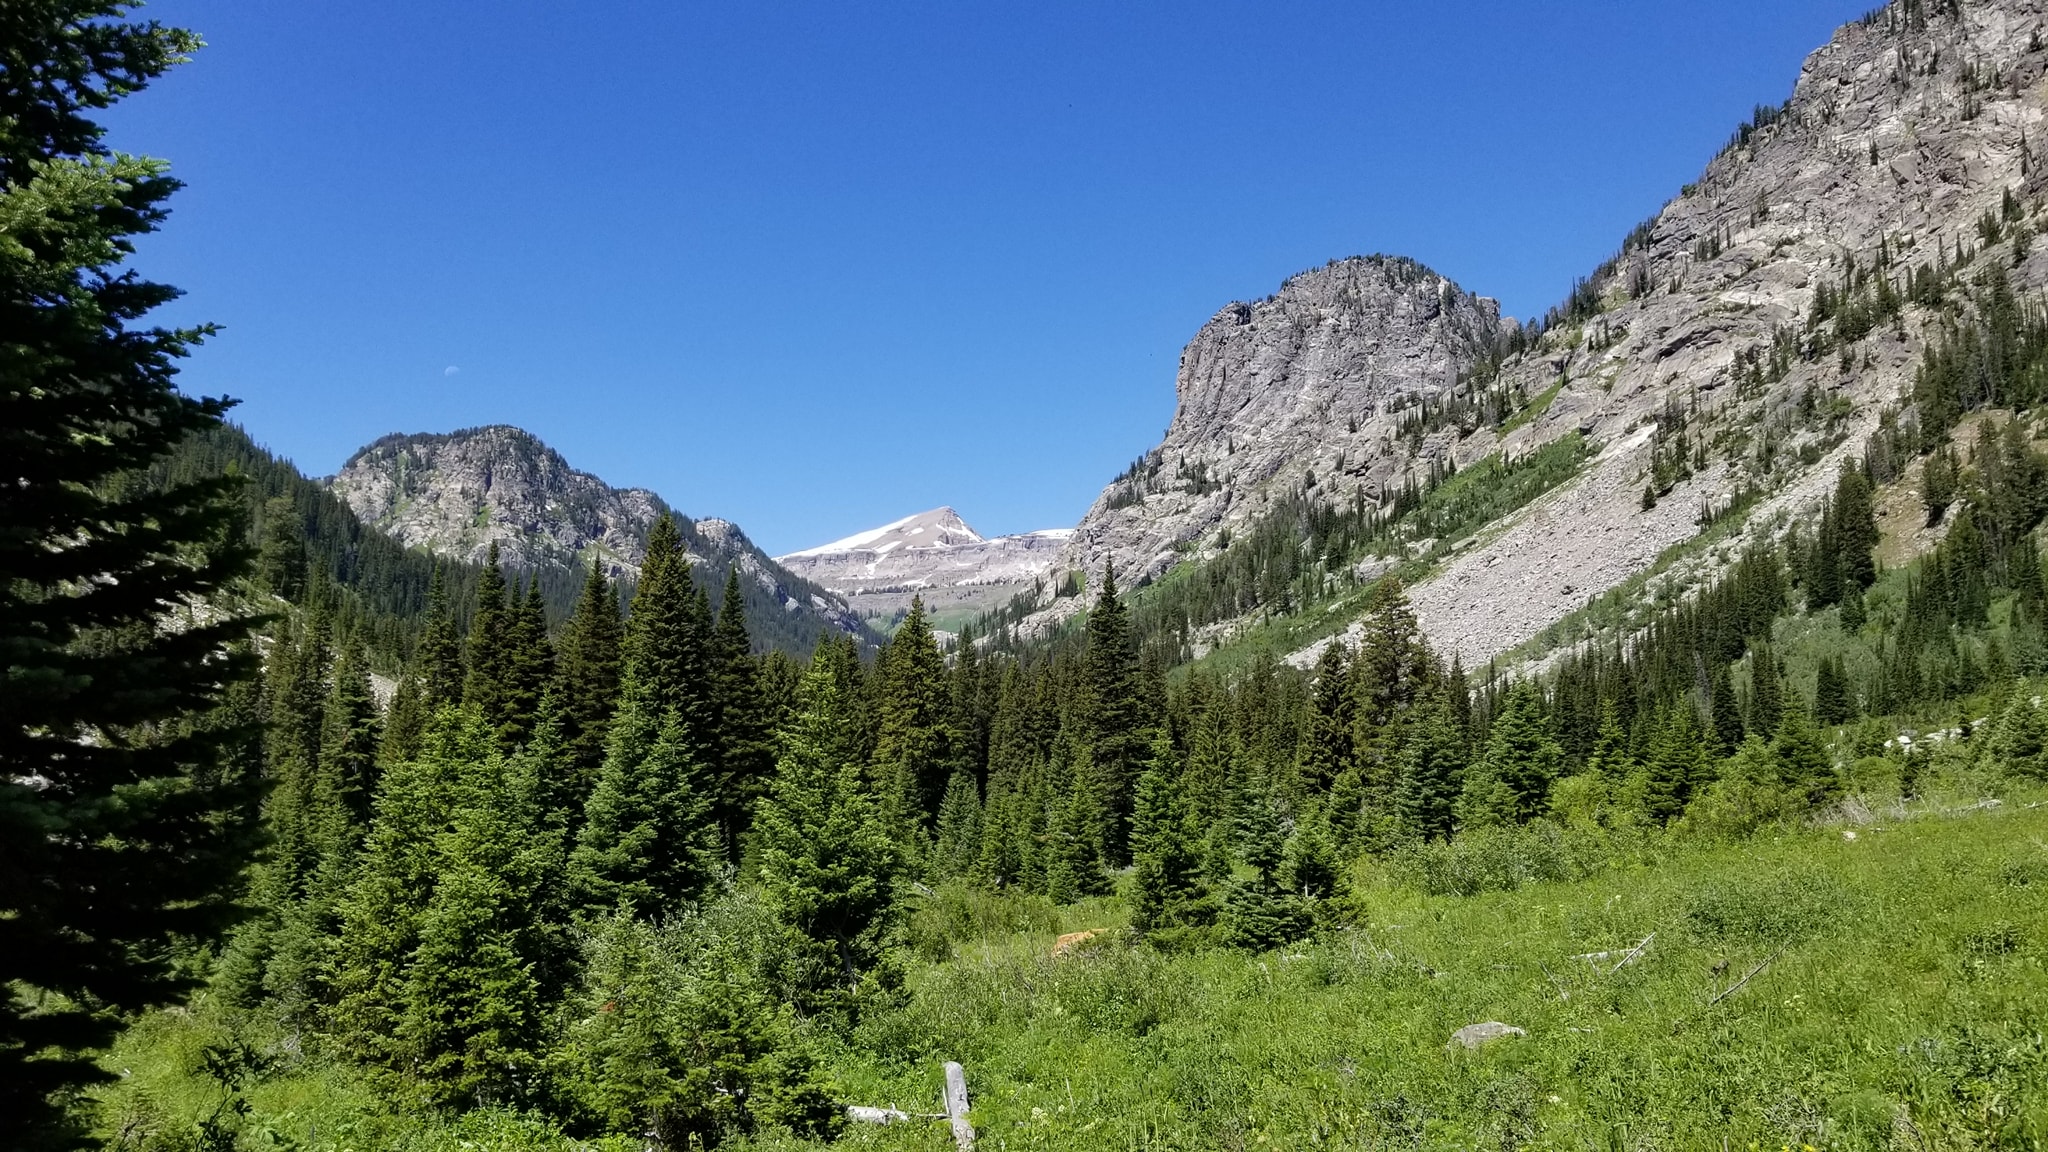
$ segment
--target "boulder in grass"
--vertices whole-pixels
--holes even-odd
[[[1477,1050],[1489,1043],[1508,1036],[1527,1036],[1526,1029],[1494,1021],[1466,1025],[1454,1032],[1447,1049],[1454,1050],[1461,1048],[1468,1050]]]

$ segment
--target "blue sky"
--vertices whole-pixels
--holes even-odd
[[[1072,525],[1108,479],[1156,441],[1170,418],[1179,349],[1226,302],[1270,294],[1286,276],[1334,257],[1379,251],[1414,256],[1522,317],[1542,312],[1701,168],[1752,105],[1785,98],[1805,55],[1872,1],[1181,3],[299,3],[157,0],[145,13],[202,32],[207,50],[111,116],[116,147],[166,157],[188,185],[139,265],[188,291],[169,316],[226,326],[185,368],[187,390],[242,398],[238,416],[260,440],[320,475],[377,435],[507,421],[527,428],[613,484],[651,487],[687,513],[732,518],[773,553],[801,548],[943,503],[987,534]]]

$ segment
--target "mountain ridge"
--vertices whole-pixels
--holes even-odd
[[[679,513],[650,489],[612,487],[594,474],[577,469],[536,435],[511,425],[489,424],[443,433],[391,433],[357,450],[324,484],[364,521],[406,545],[471,562],[481,562],[495,544],[502,564],[518,569],[581,568],[601,562],[616,579],[636,580],[648,531],[663,513],[675,515],[686,553],[705,583],[722,585],[729,570],[739,570],[749,616],[780,615],[796,649],[807,650],[822,635],[843,631],[870,643],[876,638],[841,598],[776,564],[735,523],[717,518],[693,519]]]

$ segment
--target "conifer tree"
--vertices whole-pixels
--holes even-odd
[[[611,720],[617,707],[620,687],[622,632],[616,593],[600,560],[594,561],[573,614],[562,632],[556,667],[556,687],[565,744],[578,800],[594,786],[603,764]]]
[[[861,761],[849,755],[837,726],[849,703],[841,697],[843,689],[828,662],[815,661],[802,686],[803,710],[784,734],[776,776],[759,809],[754,831],[762,892],[777,918],[807,939],[815,962],[807,989],[817,1005],[846,1004],[858,991],[862,977],[879,965],[894,929],[900,850],[889,833],[878,799],[865,787]]]
[[[882,655],[876,672],[880,679],[876,737],[876,778],[885,789],[891,821],[907,845],[914,844],[928,832],[930,818],[935,814],[952,762],[951,710],[943,660],[919,597],[913,597],[910,613]]]
[[[1745,733],[1740,706],[1727,665],[1717,662],[1710,683],[1711,734],[1715,740],[1717,752],[1723,755],[1730,754],[1741,744]]]
[[[1402,755],[1396,795],[1396,811],[1407,834],[1424,839],[1448,838],[1453,828],[1455,807],[1462,788],[1467,753],[1463,735],[1456,722],[1448,691],[1440,687],[1428,691],[1417,705],[1417,719]]]
[[[1132,929],[1155,943],[1185,943],[1190,931],[1208,922],[1212,915],[1204,900],[1200,847],[1181,785],[1181,765],[1164,733],[1154,737],[1151,761],[1139,780],[1133,811],[1132,842],[1134,865],[1132,884]]]
[[[262,540],[256,565],[257,577],[273,594],[288,602],[299,602],[305,590],[308,575],[304,522],[292,500],[287,497],[273,497],[264,504],[261,528]]]
[[[368,827],[377,779],[379,748],[384,736],[368,674],[367,655],[359,639],[351,637],[343,642],[333,668],[329,694],[325,704],[319,752],[326,765],[325,774],[334,780],[352,826],[359,829]]]
[[[443,865],[442,839],[454,823],[472,767],[489,762],[496,753],[494,738],[475,711],[445,707],[428,727],[419,756],[388,767],[376,796],[373,821],[357,871],[341,903],[332,988],[336,1003],[332,1017],[341,1049],[359,1060],[394,1068],[404,1066],[405,1054],[395,1035],[405,1009],[409,959],[420,944],[420,921]]]
[[[1532,685],[1525,682],[1515,686],[1507,696],[1501,713],[1491,725],[1479,779],[1488,792],[1479,798],[1490,812],[1523,823],[1545,809],[1549,788],[1561,769],[1562,751],[1552,734],[1542,700]],[[1501,809],[1503,799],[1509,807]]]
[[[432,573],[428,605],[428,619],[415,653],[414,664],[426,713],[430,715],[444,707],[461,703],[465,673],[461,644],[449,607],[443,570],[437,563]]]
[[[508,585],[500,566],[500,552],[496,541],[491,542],[478,584],[467,645],[467,669],[461,699],[477,708],[485,721],[494,730],[508,721],[512,655],[511,614]]]
[[[1827,750],[1806,709],[1797,703],[1787,705],[1772,741],[1771,750],[1780,786],[1794,803],[1803,808],[1817,807],[1839,796],[1839,782]]]
[[[713,632],[710,657],[712,698],[718,722],[718,765],[715,812],[733,861],[738,862],[742,839],[758,801],[765,792],[774,770],[774,744],[768,704],[761,690],[759,665],[752,656],[738,568],[730,569]]]
[[[1265,951],[1300,936],[1308,928],[1304,910],[1284,889],[1282,868],[1286,860],[1286,841],[1271,781],[1260,781],[1250,789],[1251,794],[1239,812],[1238,838],[1241,862],[1254,874],[1231,885],[1224,911],[1224,929],[1232,945],[1254,951]]]
[[[1093,775],[1085,748],[1076,755],[1063,789],[1049,791],[1046,797],[1044,862],[1046,893],[1055,903],[1068,904],[1106,889],[1102,858],[1101,803],[1092,785]]]
[[[1998,719],[1989,743],[1990,754],[1996,767],[2005,772],[2036,780],[2048,779],[2048,715],[2034,703],[2030,693],[2015,692]]]
[[[937,823],[937,838],[931,861],[930,872],[934,878],[947,878],[967,875],[974,867],[980,854],[984,813],[979,794],[979,787],[972,772],[963,764],[954,769],[941,803]]]
[[[1781,674],[1775,654],[1767,640],[1755,639],[1750,643],[1750,705],[1746,722],[1747,730],[1759,733],[1776,733],[1785,705]]]
[[[1855,711],[1852,693],[1840,656],[1825,656],[1818,662],[1813,717],[1822,727],[1833,727],[1844,723],[1853,718]]]
[[[1311,903],[1332,898],[1340,894],[1344,888],[1342,868],[1337,847],[1330,835],[1327,821],[1320,809],[1313,809],[1298,820],[1287,842],[1280,875],[1282,887],[1291,897]]]
[[[1362,771],[1368,810],[1386,812],[1393,795],[1400,751],[1411,707],[1432,678],[1432,661],[1405,590],[1397,579],[1389,577],[1375,585],[1368,607],[1359,652],[1352,669],[1356,698],[1354,752]]]
[[[392,700],[384,719],[377,761],[380,772],[395,764],[411,759],[418,755],[428,721],[428,708],[418,676],[409,672],[400,676],[394,689]]]
[[[657,704],[629,673],[624,703],[612,724],[607,759],[584,808],[582,826],[568,867],[581,907],[594,911],[623,908],[638,916],[654,916],[693,905],[709,891],[717,878],[722,857],[701,758],[673,709],[657,715]]]
[[[1355,711],[1355,698],[1343,642],[1333,641],[1326,645],[1316,668],[1309,728],[1302,755],[1302,775],[1304,786],[1317,793],[1330,789],[1338,778],[1353,766],[1352,746]]]
[[[1880,541],[1880,533],[1876,521],[1870,482],[1860,463],[1844,464],[1839,476],[1832,503],[1835,516],[1835,537],[1832,544],[1839,555],[1839,574],[1842,598],[1857,595],[1874,583],[1877,575],[1874,552]]]
[[[439,859],[432,891],[418,912],[416,948],[406,960],[392,1042],[393,1053],[424,1099],[440,1106],[466,1108],[485,1103],[516,1106],[536,1101],[546,1038],[546,1005],[563,970],[565,945],[558,900],[563,870],[563,831],[547,801],[547,778],[561,771],[558,732],[550,727],[517,756],[492,755],[467,767],[457,788],[447,834],[434,846]]]
[[[501,691],[502,716],[498,724],[500,744],[509,753],[520,749],[532,738],[543,698],[554,677],[554,651],[547,634],[547,624],[538,574],[527,581],[524,592],[513,595],[508,605],[505,633],[505,653]]]
[[[1097,816],[1105,862],[1118,866],[1128,860],[1128,822],[1135,781],[1149,759],[1148,717],[1141,697],[1139,671],[1126,608],[1119,596],[1113,564],[1105,564],[1103,587],[1087,619],[1086,667],[1088,683],[1089,762],[1100,785],[1099,801],[1104,807]]]
[[[708,608],[691,575],[691,565],[682,547],[680,530],[671,514],[664,513],[650,531],[646,552],[627,623],[623,645],[625,666],[658,717],[674,711],[683,740],[696,750],[711,751],[714,721],[709,714],[709,691],[707,671]]]
[[[1647,763],[1647,800],[1649,817],[1660,823],[1669,823],[1682,815],[1696,788],[1704,787],[1711,775],[1712,769],[1694,707],[1689,699],[1681,698],[1666,709],[1658,724]]]

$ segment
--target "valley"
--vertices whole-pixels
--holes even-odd
[[[703,494],[619,487],[510,423],[380,435],[316,478],[174,378],[212,331],[146,327],[176,292],[126,269],[177,183],[98,144],[97,110],[186,59],[198,37],[76,4],[19,33],[68,82],[0,91],[0,277],[17,320],[4,434],[20,475],[0,503],[0,647],[8,652],[0,793],[0,1146],[159,1152],[1217,1148],[1987,1149],[2048,1147],[2048,570],[2048,171],[2048,0],[1893,0],[1841,26],[1700,170],[1543,316],[1523,318],[1407,255],[1337,257],[1206,315],[1173,363],[1173,420],[1071,525],[985,537],[947,505],[772,556],[737,522],[682,512]],[[788,427],[735,430],[691,410],[688,435],[757,437],[764,457],[817,413],[789,403]],[[886,452],[857,427],[833,452]]]

